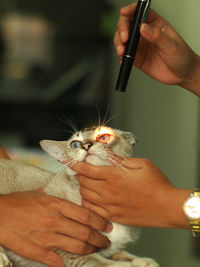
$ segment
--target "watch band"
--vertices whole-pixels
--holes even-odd
[[[196,237],[200,237],[200,218],[196,219],[195,221],[195,219],[191,219],[189,220],[190,222],[191,231],[193,236]],[[194,197],[200,198],[200,190],[194,190],[190,195]]]
[[[188,221],[189,221],[192,234],[195,237],[200,237],[200,190],[193,190],[189,195],[189,196],[184,203],[183,207],[185,215],[187,216]]]

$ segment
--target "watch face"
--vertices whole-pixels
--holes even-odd
[[[187,215],[188,216],[192,219],[200,219],[200,198],[198,197],[192,197],[188,199],[185,204],[185,211]]]

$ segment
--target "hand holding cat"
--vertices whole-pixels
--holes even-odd
[[[127,158],[123,158],[120,160],[121,168],[114,166],[94,166],[86,163],[80,162],[73,165],[72,169],[79,173],[77,178],[81,185],[81,192],[83,199],[82,203],[84,207],[89,209],[103,217],[112,221],[123,224],[144,227],[188,228],[189,226],[182,210],[182,205],[188,194],[188,190],[179,189],[174,187],[160,170],[152,163],[145,159]],[[115,159],[119,161],[118,157]]]
[[[141,38],[138,51],[137,52],[135,60],[135,65],[149,76],[163,83],[180,85],[198,95],[200,95],[199,86],[200,88],[200,80],[199,76],[200,68],[200,58],[185,42],[166,20],[159,15],[154,11],[150,9],[146,22],[142,25],[140,30],[141,34]],[[115,46],[118,56],[122,57],[128,37],[130,26],[136,6],[135,3],[120,9],[120,17],[118,23],[118,28],[115,34],[114,41]]]
[[[26,258],[38,261],[51,267],[59,267],[64,266],[63,262],[56,252],[57,249],[65,250],[73,253],[82,254],[82,255],[94,252],[98,248],[106,248],[109,244],[107,238],[96,231],[94,229],[105,231],[109,224],[106,220],[79,206],[69,201],[64,200],[51,196],[46,195],[42,192],[38,191],[33,191],[29,192],[18,192],[0,196],[0,214],[1,220],[0,225],[1,229],[0,234],[0,244],[14,251],[18,254]]]

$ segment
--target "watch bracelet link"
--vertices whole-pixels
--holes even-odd
[[[200,197],[200,189],[194,189],[196,190],[192,190],[194,191],[192,192],[194,196],[199,197]]]
[[[200,220],[194,220],[191,222],[190,220],[190,225],[192,234],[195,238],[196,237],[200,238]],[[195,197],[200,197],[200,189],[194,189],[192,193],[189,195],[197,196]]]
[[[194,222],[190,223],[191,231],[193,236],[195,237],[199,237],[200,239],[200,220],[199,223],[198,221],[196,225]]]

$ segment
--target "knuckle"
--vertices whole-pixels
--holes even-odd
[[[159,29],[155,28],[153,30],[153,34],[152,34],[155,41],[161,41],[163,38],[163,34]]]
[[[80,190],[79,190],[82,196],[85,195],[85,191],[83,186],[80,185]]]
[[[104,214],[102,216],[108,220],[109,221],[111,221],[113,218],[113,212],[111,212],[111,208],[107,208],[109,209],[104,210]]]
[[[91,247],[87,244],[83,242],[80,242],[77,246],[76,248],[77,252],[76,253],[81,255],[85,255],[89,253],[90,253]]]
[[[90,221],[91,223],[92,218],[92,214],[89,210],[85,209],[81,211],[81,218],[83,223],[88,224]]]
[[[62,200],[58,198],[53,197],[51,198],[50,199],[48,203],[48,206],[51,208],[58,210],[61,204]]]
[[[118,32],[119,34],[123,31],[127,29],[123,26],[125,25],[119,24],[118,27]]]
[[[81,238],[83,241],[88,242],[92,239],[92,230],[90,228],[86,227],[84,227],[81,232]]]

